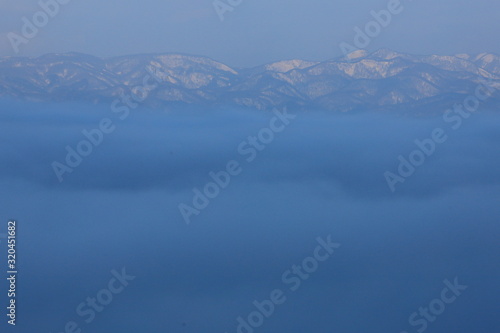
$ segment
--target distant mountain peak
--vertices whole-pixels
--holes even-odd
[[[0,57],[0,96],[35,101],[85,101],[110,103],[124,94],[131,94],[134,88],[142,86],[145,78],[154,71],[159,84],[149,92],[143,105],[161,108],[180,104],[205,106],[222,104],[265,109],[287,106],[311,109],[316,108],[343,111],[366,108],[421,107],[447,108],[474,91],[475,87],[488,80],[491,86],[500,89],[500,60],[497,55],[489,53],[474,55],[462,54],[449,56],[435,55],[419,56],[381,49],[370,54],[364,49],[350,53],[349,58],[319,62],[296,59],[279,61],[248,69],[236,69],[206,57],[180,54],[149,54],[102,58],[77,53],[51,54],[36,58],[20,57]],[[487,101],[495,107],[500,107],[498,92]]]
[[[349,60],[356,60],[362,58],[364,58],[368,56],[368,52],[367,51],[363,49],[359,49],[359,50],[354,51],[346,55],[346,58]]]
[[[402,55],[401,53],[396,52],[389,49],[380,49],[369,55],[372,57],[388,60],[390,60],[398,57]]]
[[[280,72],[285,73],[291,70],[296,69],[303,69],[318,64],[319,62],[306,61],[298,59],[293,59],[295,60],[291,60],[281,61],[265,65],[264,67],[266,70]]]

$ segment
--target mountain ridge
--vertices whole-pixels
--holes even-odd
[[[78,53],[49,54],[38,57],[0,57],[0,97],[42,102],[81,101],[97,103],[107,103],[143,84],[147,76],[156,78],[156,87],[148,92],[143,105],[158,108],[180,105],[198,105],[203,106],[232,105],[265,110],[276,107],[286,107],[340,111],[350,111],[358,109],[390,109],[396,107],[406,108],[413,104],[437,108],[436,100],[447,100],[451,103],[459,102],[487,80],[497,91],[488,100],[488,107],[496,108],[500,106],[500,56],[490,53],[447,55],[413,55],[385,49],[381,49],[374,52],[358,51],[353,55],[324,61],[309,61],[298,59],[282,60],[250,68],[234,68],[207,57],[172,53],[158,54],[145,54],[104,58]]]

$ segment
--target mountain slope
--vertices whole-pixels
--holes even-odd
[[[0,96],[35,101],[84,101],[107,103],[136,91],[139,87],[157,82],[157,87],[147,89],[145,105],[156,107],[184,104],[203,105],[233,105],[264,109],[287,106],[311,109],[316,108],[340,111],[368,108],[374,109],[395,106],[420,105],[424,107],[435,107],[437,101],[460,102],[486,79],[496,89],[500,89],[500,58],[493,54],[441,56],[437,55],[422,56],[412,55],[381,49],[371,54],[359,51],[351,57],[319,62],[313,62],[295,59],[276,62],[249,69],[235,69],[206,57],[171,54],[123,56],[105,59],[77,53],[51,54],[36,58],[0,57]],[[488,100],[490,108],[500,106],[498,91]]]

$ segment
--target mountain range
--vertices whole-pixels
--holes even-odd
[[[110,103],[121,96],[128,95],[146,82],[155,83],[155,88],[147,90],[147,97],[142,103],[149,107],[166,109],[183,105],[214,106],[236,106],[254,108],[263,110],[284,107],[307,109],[323,109],[335,111],[347,111],[368,109],[389,111],[394,110],[404,110],[417,113],[443,111],[474,93],[477,86],[486,81],[498,90],[484,103],[487,108],[496,109],[500,107],[500,57],[489,53],[448,55],[413,55],[383,49],[370,53],[360,50],[345,57],[319,62],[294,59],[275,62],[252,68],[234,68],[206,57],[177,54],[151,54],[101,58],[77,53],[49,54],[39,57],[0,57],[0,97],[32,101],[51,102],[81,101],[96,103]]]

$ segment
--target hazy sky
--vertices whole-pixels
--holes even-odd
[[[316,60],[324,60],[341,55],[339,44],[344,41],[352,44],[356,25],[362,28],[372,19],[369,11],[386,9],[390,0],[313,0],[309,1],[299,0],[276,1],[262,0],[244,1],[233,10],[225,13],[223,23],[219,18],[211,0],[130,0],[126,2],[115,0],[102,1],[94,0],[72,0],[67,4],[61,5],[59,13],[49,20],[27,44],[21,44],[19,55],[35,56],[47,53],[76,51],[101,56],[109,56],[142,53],[176,52],[205,55],[233,66],[251,66],[282,59],[297,58]],[[471,53],[488,52],[500,53],[498,41],[500,3],[495,0],[402,0],[403,11],[392,17],[392,22],[380,32],[366,48],[372,50],[385,47],[405,52],[450,54],[465,52]],[[15,55],[7,36],[10,31],[21,35],[23,15],[31,20],[34,14],[40,10],[37,0],[2,0],[0,27],[0,55]]]

